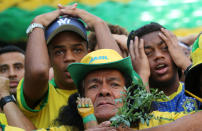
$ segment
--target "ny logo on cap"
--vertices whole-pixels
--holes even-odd
[[[65,19],[59,19],[57,22],[59,25],[60,26],[64,24],[69,24],[71,20],[67,18],[63,18]]]

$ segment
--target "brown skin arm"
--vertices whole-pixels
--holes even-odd
[[[50,62],[49,58],[48,51],[45,39],[44,30],[40,28],[35,28],[29,35],[27,47],[26,51],[25,66],[25,72],[23,89],[26,102],[27,103],[29,107],[33,108],[36,106],[37,102],[41,100],[44,96],[48,89],[49,72],[50,66]],[[42,24],[45,28],[61,14],[60,10],[56,10],[54,11],[37,16],[34,18],[33,23],[37,23]],[[67,7],[72,9],[76,8],[75,4]]]
[[[25,72],[23,89],[24,93],[25,99],[29,107],[34,108],[36,102],[42,99],[47,91],[48,87],[49,72],[50,64],[49,56],[44,34],[44,30],[40,28],[35,28],[29,35],[27,47],[26,51],[25,66]],[[33,23],[39,23],[43,25],[45,27],[47,26],[60,15],[60,12],[61,11],[57,10],[55,11],[37,16],[34,18]]]
[[[29,121],[19,109],[15,103],[14,102],[10,102],[6,104],[5,104],[3,108],[3,112],[5,113],[7,119],[8,125],[17,127],[27,130],[25,131],[30,131],[36,129],[34,125]],[[6,96],[9,96],[10,95],[9,90],[9,80],[6,78],[0,77],[0,99]]]
[[[84,10],[80,9],[77,8],[73,10],[66,7],[60,5],[59,8],[64,15],[69,15],[81,18],[87,25],[88,29],[92,30],[90,31],[95,31],[96,36],[98,44],[98,48],[101,49],[112,49],[116,50],[120,55],[121,53],[121,51],[115,40],[112,35],[109,29],[107,24],[100,18],[96,16],[91,14],[88,12]]]

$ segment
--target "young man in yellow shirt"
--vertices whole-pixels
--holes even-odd
[[[95,31],[98,38],[98,45],[104,48],[106,44],[110,49],[110,46],[116,46],[115,41],[112,37],[106,23],[98,17],[91,14],[83,10],[76,8],[77,4],[75,4],[70,6],[64,7],[62,5],[58,5],[59,9],[55,11],[37,16],[34,19],[27,31],[29,36],[28,41],[26,52],[25,67],[25,77],[21,81],[18,86],[17,95],[17,99],[20,108],[23,112],[34,124],[38,128],[46,128],[52,126],[53,121],[57,116],[60,108],[65,105],[69,96],[77,91],[72,79],[71,78],[69,72],[65,69],[69,64],[80,61],[84,55],[88,54],[87,45],[87,37],[86,30],[83,23],[75,17],[81,18],[88,26],[88,28]],[[48,81],[49,75],[49,70],[52,65],[54,73],[54,78],[52,81]],[[67,15],[73,16],[74,18],[65,16]]]

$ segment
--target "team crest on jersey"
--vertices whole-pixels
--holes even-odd
[[[184,99],[186,100],[182,100],[184,101],[182,106],[183,106],[185,112],[190,112],[198,109],[198,107],[196,101],[197,100],[191,99]]]

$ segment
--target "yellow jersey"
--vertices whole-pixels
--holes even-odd
[[[177,119],[182,117],[188,115],[188,114],[182,112],[178,113],[172,112],[173,113],[169,112],[163,112],[155,111],[150,114],[154,115],[154,117],[149,121],[149,125],[145,124],[147,123],[142,124],[144,123],[139,123],[139,127],[138,128],[134,128],[132,129],[137,130],[149,128],[165,124],[170,123],[176,120]],[[35,130],[33,131],[79,131],[78,128],[69,126],[59,126],[57,127],[43,128]],[[14,130],[10,130],[8,129],[13,129],[17,128],[16,129],[15,131],[23,131],[25,130],[14,127],[1,125],[2,128],[3,126],[4,131],[12,131]]]
[[[7,125],[7,121],[6,117],[4,113],[0,113],[0,123],[4,125]]]
[[[77,91],[76,89],[74,90],[65,90],[54,87],[56,83],[50,82],[49,81],[49,85],[47,93],[43,100],[33,109],[28,106],[25,100],[23,93],[23,87],[24,79],[22,79],[19,83],[17,89],[17,102],[21,110],[29,120],[33,121],[32,122],[36,127],[37,128],[45,128],[52,127],[53,125],[54,120],[56,119],[59,113],[60,108],[63,106],[67,105],[67,103],[69,96]]]

